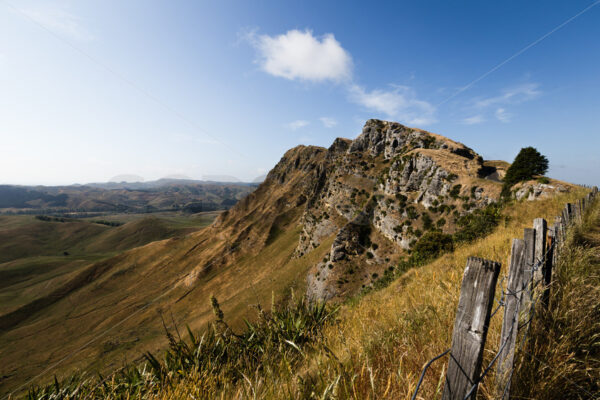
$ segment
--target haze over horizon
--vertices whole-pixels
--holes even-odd
[[[440,134],[473,148],[485,158],[511,161],[521,147],[534,146],[550,160],[549,176],[576,183],[599,184],[600,114],[600,57],[597,40],[600,35],[598,0],[487,3],[470,1],[458,6],[447,2],[339,5],[312,1],[295,4],[267,1],[256,5],[240,1],[209,3],[86,2],[67,0],[1,2],[0,9],[0,184],[63,184],[105,182],[115,175],[132,174],[152,180],[171,175],[200,179],[204,175],[229,175],[248,183],[269,170],[288,149],[302,143],[328,147],[336,137],[355,138],[368,118],[391,120]]]

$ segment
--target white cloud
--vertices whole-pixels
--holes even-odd
[[[479,100],[475,102],[475,107],[479,108],[483,108],[494,105],[507,104],[516,104],[533,99],[539,96],[542,92],[538,89],[539,85],[535,83],[529,83],[505,89],[504,89],[501,94],[497,96]]]
[[[319,118],[323,125],[327,128],[331,128],[335,127],[338,123],[339,122],[335,119],[330,117],[323,117]]]
[[[428,102],[417,98],[415,92],[411,88],[403,86],[392,86],[392,90],[384,90],[376,89],[370,92],[357,85],[352,85],[349,89],[351,100],[369,110],[382,113],[391,118],[396,118],[405,123],[420,125],[429,124],[436,121],[434,115],[435,111],[435,107]]]
[[[510,122],[512,115],[509,113],[503,108],[498,108],[495,112],[495,117],[502,122],[506,123]]]
[[[310,122],[305,120],[297,120],[286,124],[285,125],[288,129],[295,130],[305,127],[305,126],[309,125]]]
[[[352,75],[352,59],[350,55],[335,38],[333,34],[327,34],[317,38],[310,30],[290,30],[278,36],[258,35],[254,32],[244,35],[258,52],[258,62],[263,70],[271,75],[292,80],[316,82],[332,81],[343,84],[349,95],[349,100],[362,106],[367,110],[382,113],[388,118],[416,125],[435,123],[435,107],[427,101],[418,99],[413,89],[405,86],[393,86],[388,90],[377,89],[370,91],[356,84]],[[338,123],[333,118],[323,117],[319,120],[329,129]],[[300,124],[296,121],[287,125],[291,129],[297,129],[307,125],[307,120]]]
[[[467,125],[473,125],[485,122],[485,120],[484,116],[479,114],[480,115],[471,116],[473,117],[464,118],[462,122]]]
[[[317,82],[328,81],[340,82],[350,80],[352,75],[352,60],[350,55],[335,38],[333,34],[326,34],[320,38],[313,36],[311,31],[290,30],[286,33],[277,36],[257,35],[252,33],[247,36],[259,53],[259,63],[264,71],[272,75],[292,80],[300,80]]]
[[[75,40],[84,42],[93,40],[94,36],[83,26],[80,18],[72,14],[61,8],[46,6],[37,6],[33,8],[21,9],[19,11],[31,19],[45,28],[57,34],[63,35]]]

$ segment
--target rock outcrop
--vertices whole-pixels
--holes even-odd
[[[315,301],[344,297],[372,284],[405,255],[426,231],[436,229],[451,234],[455,229],[455,220],[465,214],[494,202],[500,195],[501,185],[496,177],[504,166],[501,162],[486,162],[472,149],[442,136],[396,123],[372,119],[367,121],[360,135],[353,140],[337,138],[328,149],[312,146],[299,146],[288,151],[271,171],[257,190],[220,217],[214,224],[229,241],[228,246],[253,253],[274,242],[283,231],[299,228],[298,242],[292,255],[302,265],[301,260],[312,260],[307,279],[307,296]]]
[[[350,293],[369,285],[413,245],[424,231],[434,227],[450,232],[454,229],[453,219],[474,209],[486,206],[498,198],[501,185],[481,175],[493,173],[480,156],[468,147],[436,134],[404,126],[398,123],[371,119],[367,121],[360,135],[354,140],[336,139],[327,151],[310,188],[303,193],[308,199],[301,220],[302,231],[294,257],[303,257],[333,236],[333,241],[328,256],[312,268],[307,277],[309,298],[324,300]]]
[[[515,185],[512,190],[517,201],[518,200],[523,200],[532,201],[549,197],[558,193],[568,192],[570,189],[570,185],[565,184],[554,181],[553,182],[543,183],[536,181],[527,181]]]

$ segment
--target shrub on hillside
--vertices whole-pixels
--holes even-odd
[[[433,227],[433,221],[430,216],[427,212],[424,212],[421,217],[423,224],[423,229],[427,231],[427,230],[431,230]]]
[[[424,234],[416,243],[412,249],[410,260],[413,264],[422,264],[436,257],[445,252],[454,250],[454,241],[451,235],[436,231],[432,231]]]
[[[449,194],[453,199],[457,199],[459,196],[462,185],[460,184],[458,184],[453,186]]]
[[[498,224],[501,218],[500,206],[494,204],[482,209],[478,209],[457,219],[456,223],[459,229],[457,231],[454,235],[454,240],[458,242],[469,242],[479,237],[483,237],[492,231]]]

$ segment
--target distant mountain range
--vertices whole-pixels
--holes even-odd
[[[257,183],[242,183],[212,182],[187,179],[169,179],[165,178],[154,181],[89,183],[85,185],[53,186],[32,186],[0,185],[0,213],[47,213],[132,212],[147,212],[180,210],[193,212],[223,210],[230,207],[256,187]]]

